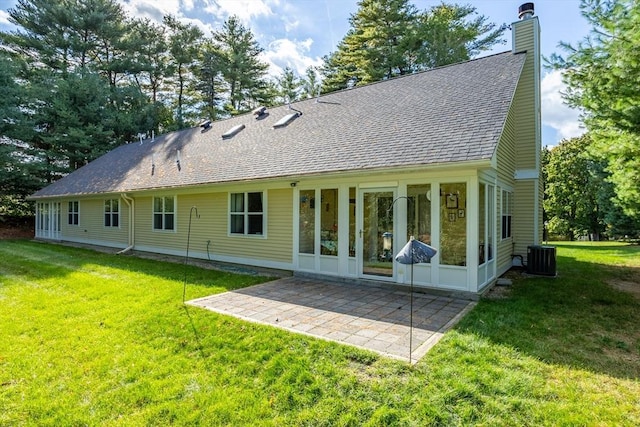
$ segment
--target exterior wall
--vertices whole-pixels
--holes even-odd
[[[61,240],[92,244],[103,246],[122,248],[126,247],[128,240],[128,226],[129,212],[125,203],[121,200],[119,195],[116,195],[93,199],[79,198],[67,199],[63,199],[61,203]],[[119,206],[119,227],[104,227],[104,203],[106,199],[115,199],[120,199]],[[69,206],[70,201],[79,201],[79,225],[70,225],[68,220]]]
[[[154,196],[176,196],[175,229],[171,231],[153,230],[153,195],[138,196],[131,195],[135,200],[135,249],[139,250],[177,255],[185,255],[187,247],[187,240],[189,236],[189,253],[191,257],[257,265],[275,268],[291,268],[292,263],[293,217],[292,188],[264,189],[254,188],[245,189],[230,189],[231,192],[252,191],[264,191],[266,211],[266,227],[265,234],[260,236],[245,236],[231,235],[228,230],[229,214],[229,191],[216,190],[206,193],[184,194],[184,189],[173,192],[157,192]],[[191,217],[191,233],[188,237],[190,215]]]
[[[512,105],[515,161],[514,177],[513,246],[513,254],[523,256],[526,260],[527,246],[540,243],[542,236],[542,187],[540,169],[541,132],[540,89],[540,31],[537,17],[513,23],[513,52],[526,52],[526,59]]]
[[[478,189],[480,179],[493,185],[496,174],[489,161],[455,167],[437,168],[374,174],[346,174],[305,180],[293,187],[289,181],[175,189],[171,191],[129,193],[120,197],[120,227],[115,229],[104,228],[104,200],[111,197],[80,199],[80,225],[68,226],[68,199],[64,200],[61,214],[63,227],[63,240],[123,248],[129,244],[129,221],[130,207],[124,200],[133,200],[134,250],[185,256],[188,237],[190,257],[297,271],[297,238],[299,193],[302,188],[337,189],[340,200],[339,224],[341,248],[337,257],[328,257],[320,253],[315,267],[300,270],[322,274],[330,273],[342,277],[362,278],[362,270],[358,269],[358,259],[349,249],[349,232],[354,232],[350,226],[356,207],[352,201],[360,198],[361,192],[380,188],[392,191],[398,203],[394,204],[393,248],[396,253],[407,242],[407,202],[401,202],[402,196],[406,198],[408,186],[429,185],[431,201],[430,216],[432,245],[437,249],[443,243],[441,212],[452,213],[444,209],[445,197],[439,191],[450,184],[464,184],[465,192],[460,194],[459,207],[464,212],[455,219],[463,229],[462,239],[466,239],[466,263],[462,265],[443,265],[437,254],[430,264],[415,265],[413,285],[454,291],[475,292],[488,284],[486,280],[495,278],[495,263],[487,263],[482,275],[478,274],[479,241],[481,224],[486,223],[478,215]],[[229,231],[229,193],[262,191],[264,195],[266,227],[262,235],[232,235]],[[153,196],[173,196],[176,200],[174,230],[168,231],[153,230]],[[388,281],[403,284],[410,284],[410,267],[393,262],[394,274]],[[362,229],[361,219],[355,219],[355,227]]]
[[[512,266],[513,244],[513,238],[501,239],[502,221],[502,190],[506,190],[513,191],[515,186],[516,154],[516,145],[518,118],[516,109],[512,108],[509,112],[498,147],[496,156],[497,160],[497,167],[498,171],[496,193],[496,225],[498,274],[502,274]]]
[[[534,221],[529,219],[537,213],[535,203],[537,196],[537,190],[533,180],[524,180],[516,182],[514,194],[514,207],[513,218],[514,224],[513,231],[514,253],[522,255],[526,262],[527,246],[537,243],[534,237],[537,231],[534,226]],[[517,226],[514,225],[517,220]]]

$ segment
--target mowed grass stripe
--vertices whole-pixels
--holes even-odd
[[[635,280],[640,264],[640,252],[637,246],[559,245],[558,279],[517,278],[505,298],[485,298],[414,367],[364,351],[319,340],[181,305],[185,266],[36,242],[0,240],[0,425],[318,425],[640,425],[640,347],[637,340],[640,318],[639,303],[632,295],[610,288],[608,280]],[[262,282],[265,278],[189,267],[187,271],[187,299],[195,298]]]

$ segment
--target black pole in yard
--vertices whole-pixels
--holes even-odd
[[[188,230],[186,250],[186,254],[184,264],[184,277],[183,296],[182,301],[184,305],[186,295],[187,273],[187,266],[189,255],[190,236],[191,228],[192,216],[194,209],[196,214],[196,218],[200,217],[196,206],[192,206],[190,210]]]
[[[409,356],[409,360],[410,366],[412,363],[412,340],[413,332],[412,334],[413,326],[413,296],[414,264],[412,261],[411,265],[411,269],[410,292],[410,335]],[[414,255],[413,243],[412,245],[412,258]]]

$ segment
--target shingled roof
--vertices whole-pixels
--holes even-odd
[[[292,179],[304,176],[357,170],[361,171],[490,159],[495,152],[524,63],[525,55],[507,52],[338,92],[292,104],[268,109],[265,117],[258,119],[251,113],[211,123],[210,129],[193,128],[118,147],[67,176],[35,193],[31,198],[111,193],[287,177]],[[303,114],[285,126],[274,130],[275,122],[297,110]],[[232,137],[223,139],[222,134],[239,125],[246,126]]]

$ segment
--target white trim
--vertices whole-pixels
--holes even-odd
[[[54,240],[60,240],[62,235],[61,231],[62,223],[62,202],[57,200],[51,201],[42,201],[36,202],[35,238],[38,238]],[[41,213],[44,207],[46,213]]]
[[[121,220],[120,197],[111,197],[109,198],[104,198],[102,208],[103,213],[102,218],[102,224],[103,228],[108,229],[121,229]],[[109,225],[108,227],[105,223],[105,216],[107,213],[105,209],[105,202],[110,201],[110,223],[114,222],[113,221],[113,214],[117,212],[118,220],[118,226]],[[113,205],[111,202],[116,199],[118,203],[118,211],[113,213]]]
[[[521,170],[516,170],[514,174],[514,179],[517,180],[535,180],[539,179],[539,171],[535,169],[523,169]]]
[[[107,247],[112,248],[118,249],[122,249],[126,247],[126,242],[117,242],[101,240],[95,240],[91,239],[74,237],[64,236],[65,237],[55,240],[63,242],[68,242],[84,244],[95,246]]]
[[[479,186],[480,180],[477,176],[469,178],[466,184],[466,192],[465,196],[466,200],[465,214],[466,222],[466,253],[467,283],[467,290],[473,292],[477,292],[479,288],[478,280],[479,262],[479,244],[480,240],[479,219]]]
[[[67,222],[67,226],[72,227],[80,227],[80,201],[77,199],[72,199],[67,201]],[[75,215],[73,214],[77,215],[78,220],[77,224],[69,223],[69,215]],[[69,209],[69,204],[74,204],[72,203],[77,203],[77,210],[73,211]]]
[[[121,197],[127,205],[129,209],[128,222],[128,248],[133,248],[135,245],[135,199],[130,197],[126,193],[122,193]]]
[[[177,195],[173,194],[174,195],[153,195],[151,198],[151,214],[151,228],[152,232],[157,233],[177,233],[178,225],[178,204]],[[164,198],[173,197],[174,201],[173,213],[174,217],[173,225],[173,229],[166,229],[165,226],[164,215],[166,215],[164,202]],[[163,216],[163,228],[159,229],[155,228],[155,217],[156,213],[155,208],[155,198],[163,198],[163,209],[161,213]]]
[[[266,239],[267,239],[268,229],[267,231],[268,219],[267,215],[268,209],[268,191],[263,189],[259,190],[235,191],[228,191],[227,194],[227,237],[234,238]],[[248,208],[249,204],[248,197],[248,193],[260,193],[262,197],[262,234],[248,234],[249,224],[249,213]],[[233,233],[231,230],[231,198],[232,194],[243,194],[244,204],[244,210],[242,214],[244,221],[244,233]],[[234,212],[232,213],[238,216],[242,213],[239,212]]]
[[[370,189],[391,188],[397,188],[398,186],[398,181],[390,181],[386,182],[373,182],[361,183],[358,187],[361,189]]]
[[[356,213],[356,243],[357,277],[364,279],[369,279],[384,282],[397,282],[397,263],[392,260],[391,276],[381,276],[364,273],[364,238],[363,234],[364,210],[364,197],[365,193],[370,193],[391,192],[393,202],[397,199],[399,190],[396,182],[396,186],[384,187],[366,187],[360,186],[357,192]],[[394,202],[391,209],[393,219],[392,224],[392,230],[393,238],[392,247],[394,252],[398,250],[397,241],[398,239],[397,220],[399,213],[399,209]]]

